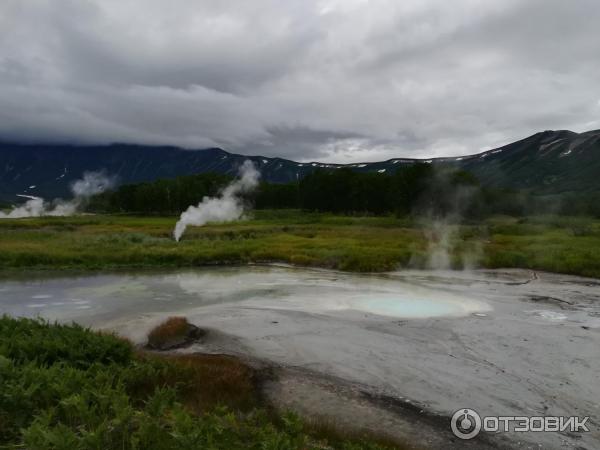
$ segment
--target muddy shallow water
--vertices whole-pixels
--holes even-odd
[[[590,433],[574,434],[544,433],[510,434],[512,445],[519,448],[600,448],[600,281],[582,278],[517,270],[505,271],[443,272],[410,271],[373,275],[360,275],[283,267],[242,267],[238,268],[213,268],[190,271],[0,280],[0,312],[18,316],[39,316],[62,321],[75,321],[100,328],[111,328],[141,343],[148,329],[168,315],[184,315],[197,326],[219,330],[231,339],[196,344],[191,350],[249,354],[278,364],[304,368],[361,384],[365,389],[416,404],[424,410],[448,416],[460,408],[473,408],[483,415],[566,415],[589,416]]]

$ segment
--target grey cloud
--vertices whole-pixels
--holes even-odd
[[[0,7],[0,136],[5,139],[42,140],[94,143],[119,141],[152,144],[170,144],[193,148],[220,146],[232,151],[305,160],[318,159],[343,162],[373,160],[404,156],[434,156],[471,153],[551,128],[568,128],[578,131],[600,127],[600,88],[598,84],[600,44],[597,34],[600,6],[595,0],[496,0],[419,1],[307,0],[238,2],[231,0],[178,1],[146,0],[4,0]]]
[[[324,130],[313,129],[301,126],[296,127],[268,127],[267,134],[262,141],[259,141],[248,146],[239,147],[235,150],[245,154],[264,155],[274,155],[284,158],[310,160],[324,160],[331,157],[331,153],[330,146],[338,142],[343,142],[354,139],[364,139],[364,137],[352,132],[339,132]]]

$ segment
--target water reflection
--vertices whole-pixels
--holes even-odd
[[[14,316],[40,316],[52,320],[69,321],[73,320],[90,325],[143,313],[175,313],[216,304],[239,304],[244,307],[297,310],[334,314],[344,311],[356,311],[387,316],[412,318],[467,314],[490,309],[486,303],[462,297],[453,296],[440,290],[429,289],[403,281],[372,275],[360,275],[314,270],[273,267],[226,267],[182,271],[122,273],[85,276],[76,273],[72,276],[24,278],[0,281],[0,311]]]

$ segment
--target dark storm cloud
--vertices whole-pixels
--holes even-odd
[[[249,3],[230,0],[102,0],[4,0],[0,5],[0,135],[6,139],[99,142],[123,141],[152,144],[171,144],[194,148],[217,145],[236,152],[280,156],[303,160],[351,161],[384,159],[399,156],[431,156],[471,153],[546,129],[568,128],[578,131],[600,127],[600,40],[597,36],[600,6],[596,0],[459,0],[455,1],[329,0],[257,0]]]

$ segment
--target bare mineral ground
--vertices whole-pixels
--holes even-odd
[[[518,270],[457,272],[405,271],[374,275],[361,275],[284,267],[237,267],[190,271],[60,277],[48,276],[0,281],[0,312],[18,316],[39,316],[62,321],[75,321],[99,328],[111,328],[141,344],[150,328],[169,315],[184,315],[195,325],[210,330],[206,338],[184,351],[227,352],[270,363],[280,371],[279,381],[266,387],[275,404],[339,421],[415,440],[430,448],[462,448],[463,442],[450,441],[448,418],[459,408],[473,408],[482,415],[530,416],[535,415],[589,416],[590,433],[510,433],[476,438],[464,448],[600,448],[600,280]]]

